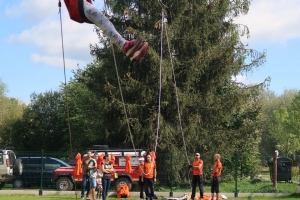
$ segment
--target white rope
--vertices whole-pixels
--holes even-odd
[[[161,25],[162,23],[161,32],[161,45],[160,60],[159,77],[159,88],[158,105],[158,115],[157,124],[156,137],[154,151],[156,153],[158,142],[159,129],[160,125],[161,107],[161,99],[162,81],[162,62],[163,44],[163,39],[164,17],[164,13],[162,9],[162,18]]]
[[[174,84],[175,91],[176,95],[177,109],[179,121],[180,129],[182,136],[184,148],[185,154],[187,160],[189,165],[190,165],[190,163],[187,152],[185,139],[183,130],[182,126],[182,122],[181,118],[179,102],[178,91],[176,81],[174,67],[172,56],[172,54],[170,50],[170,46],[168,36],[167,29],[165,25],[165,28],[166,36],[168,47],[170,58],[170,60],[172,68],[172,72]]]
[[[121,87],[120,80],[118,72],[118,69],[116,61],[115,54],[112,41],[111,42],[111,46],[113,54],[115,68],[117,76],[118,84],[121,97],[124,111],[125,117],[127,124],[128,129],[130,136],[130,137],[135,154],[136,157],[138,157],[134,143],[133,138],[131,131],[128,117],[125,105],[125,101],[124,100],[122,91]],[[107,11],[106,0],[105,1],[104,3],[105,7],[105,12],[107,15]]]

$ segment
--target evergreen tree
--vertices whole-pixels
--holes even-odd
[[[201,0],[188,0],[144,1],[119,1],[109,0],[108,5],[111,20],[118,30],[128,39],[140,35],[148,40],[150,48],[145,56],[138,63],[130,63],[121,50],[117,48],[97,29],[101,45],[91,46],[91,52],[96,57],[97,61],[75,75],[74,82],[83,83],[94,93],[98,102],[104,102],[99,108],[102,117],[100,133],[105,134],[107,143],[111,145],[132,146],[127,124],[128,120],[136,147],[145,147],[152,150],[155,143],[158,116],[158,96],[161,82],[162,90],[158,145],[159,151],[184,151],[184,145],[177,112],[176,94],[173,80],[176,79],[183,131],[188,152],[200,151],[210,153],[221,152],[232,156],[232,151],[239,151],[241,145],[248,145],[252,143],[253,139],[259,137],[258,132],[254,131],[257,117],[260,107],[258,103],[259,91],[267,81],[260,84],[249,86],[234,81],[231,77],[243,72],[248,72],[261,65],[265,62],[265,54],[248,48],[240,41],[240,36],[249,34],[248,27],[234,23],[235,18],[248,12],[250,1],[245,0],[241,1],[217,0],[213,1]],[[118,84],[119,76],[121,86],[128,119],[126,119],[123,108],[123,104]],[[162,51],[162,77],[160,81],[159,74],[161,49]],[[252,129],[245,129],[247,121],[252,122]],[[118,77],[115,72],[114,56],[118,69]],[[171,57],[173,60],[175,78],[172,72]],[[163,30],[162,44],[160,37]],[[165,16],[162,20],[162,10]],[[246,59],[251,61],[246,64]]]

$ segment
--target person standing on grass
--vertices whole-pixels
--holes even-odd
[[[114,171],[113,165],[111,161],[111,157],[107,152],[104,157],[104,160],[101,165],[102,165],[101,167],[103,175],[102,180],[102,185],[103,189],[102,194],[102,199],[105,200],[107,200],[106,199],[108,195],[108,191],[110,187],[111,177],[111,175]]]
[[[139,159],[139,164],[136,168],[135,170],[134,168],[134,173],[136,173],[139,177],[139,182],[140,196],[140,200],[144,200],[144,183],[143,176],[144,162],[144,158],[142,157],[140,158]]]
[[[221,179],[222,165],[221,161],[220,160],[220,154],[215,154],[214,157],[214,165],[212,171],[212,178],[211,193],[211,199],[213,200],[214,198],[214,193],[216,193],[216,200],[220,200],[219,189],[219,184]]]
[[[204,195],[203,186],[203,162],[201,158],[200,160],[200,153],[196,153],[195,156],[195,160],[194,160],[190,169],[190,170],[193,174],[192,185],[192,189],[191,200],[194,200],[195,196],[196,190],[197,185],[199,184],[200,196],[200,200],[203,200],[203,193]]]
[[[143,176],[144,176],[145,191],[147,200],[152,200],[155,198],[156,198],[154,194],[154,182],[156,182],[156,177],[157,173],[156,168],[156,164],[154,160],[153,161],[150,154],[147,154],[146,156],[146,160],[144,164]]]
[[[88,170],[89,170],[88,172],[90,184],[90,191],[87,198],[85,199],[90,200],[92,199],[90,197],[92,196],[93,199],[91,200],[96,200],[95,195],[95,191],[97,184],[96,185],[97,169],[97,163],[96,159],[97,160],[99,156],[98,153],[95,153],[94,156],[95,157],[91,159],[88,164]]]
[[[87,169],[89,161],[91,160],[91,155],[92,155],[91,151],[88,151],[87,153],[87,157],[83,160],[82,165],[82,171],[83,175],[82,176],[81,193],[81,199],[84,199],[84,194],[86,190],[86,196],[88,196],[90,189],[90,184],[88,180],[89,180],[89,176],[87,175],[88,169]]]

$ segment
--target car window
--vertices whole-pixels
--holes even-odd
[[[58,161],[48,158],[44,158],[44,166],[45,170],[53,170],[57,168],[62,166],[61,163],[58,162]]]
[[[27,158],[23,159],[22,157],[22,162],[23,160],[26,162],[23,162],[23,168],[26,169],[37,169],[41,168],[41,158]]]
[[[15,155],[13,151],[8,151],[7,154],[8,154],[11,166],[13,166],[15,162]]]
[[[0,154],[0,165],[3,165],[4,164],[3,155],[4,154]]]
[[[54,160],[60,163],[62,167],[66,167],[71,166],[71,165],[62,160],[55,158],[51,158]]]

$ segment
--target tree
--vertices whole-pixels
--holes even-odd
[[[91,46],[91,53],[95,56],[96,61],[83,70],[79,70],[75,75],[74,84],[84,84],[93,95],[88,101],[96,103],[94,107],[100,119],[97,123],[98,131],[103,134],[98,136],[99,140],[105,137],[106,144],[113,145],[132,147],[131,134],[136,147],[144,147],[149,150],[153,149],[156,139],[158,139],[158,150],[162,152],[167,151],[180,152],[184,151],[185,143],[189,153],[199,151],[209,154],[220,152],[227,158],[232,157],[234,150],[249,156],[251,151],[244,153],[244,149],[256,149],[260,139],[260,130],[257,130],[257,119],[260,108],[259,96],[262,89],[269,80],[260,84],[248,86],[232,80],[232,76],[236,75],[242,72],[250,72],[254,67],[258,67],[265,62],[265,54],[246,47],[240,40],[240,36],[249,32],[246,26],[233,23],[239,15],[248,13],[250,1],[246,0],[241,1],[217,0],[213,1],[195,0],[169,0],[163,1],[164,5],[157,1],[118,1],[110,0],[108,6],[111,20],[119,31],[129,38],[141,35],[148,40],[150,48],[142,60],[136,63],[130,63],[121,50],[115,48],[96,26],[101,45]],[[158,95],[162,84],[161,109],[159,114],[158,109]],[[160,80],[159,68],[161,49],[162,51],[162,76]],[[181,124],[177,113],[178,104],[180,106]],[[176,78],[176,88],[179,94],[175,93],[173,78]],[[119,76],[115,73],[114,58],[116,58],[116,64]],[[165,19],[161,20],[161,11],[163,7]],[[183,140],[180,124],[185,135]],[[124,105],[129,118],[125,116]],[[159,39],[163,30],[163,40]],[[124,103],[121,97],[121,90],[124,98]],[[158,116],[160,116],[160,121],[158,129]],[[120,77],[120,88],[117,82]],[[127,123],[129,123],[130,131],[128,129]],[[250,63],[245,62],[250,59]],[[179,101],[177,106],[177,96]]]
[[[284,120],[284,118],[280,118],[286,114],[283,113],[288,111],[298,90],[285,90],[282,95],[276,95],[271,91],[267,90],[261,92],[261,97],[262,111],[260,115],[261,126],[262,134],[262,140],[260,144],[260,148],[261,156],[262,160],[266,160],[270,159],[277,148],[276,146],[278,143],[279,138],[276,138],[274,134],[273,135],[271,130],[277,132],[280,128],[278,127],[283,125],[280,120]],[[284,133],[279,133],[282,134]]]
[[[8,145],[6,146],[12,145],[12,124],[16,121],[22,117],[23,111],[25,107],[25,104],[21,101],[15,98],[11,98],[4,95],[7,90],[7,86],[3,83],[1,79],[0,80],[0,143],[3,145]]]
[[[276,147],[281,153],[282,156],[290,156],[294,158],[297,152],[300,151],[300,123],[299,119],[300,115],[300,98],[299,94],[295,95],[289,107],[282,106],[278,109],[273,112],[273,123],[271,127],[271,132],[272,136],[276,139]]]
[[[23,117],[14,124],[14,129],[13,144],[20,150],[34,151],[41,150],[50,151],[69,150],[70,145],[69,140],[68,133],[67,118],[66,116],[64,99],[62,93],[49,91],[42,94],[37,94],[35,93],[31,94],[31,102],[24,111]]]

